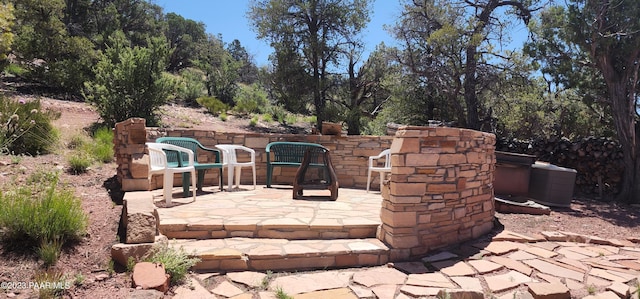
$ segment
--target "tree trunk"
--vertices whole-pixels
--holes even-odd
[[[622,148],[624,165],[625,165],[622,182],[622,188],[618,196],[618,201],[632,203],[636,203],[640,202],[640,192],[638,192],[640,185],[640,177],[637,175],[640,168],[640,161],[636,158],[637,146],[637,133],[635,127],[635,120],[633,108],[633,101],[631,104],[627,96],[628,92],[627,88],[629,83],[625,80],[612,80],[606,76],[613,74],[602,72],[608,85],[609,95],[612,105],[612,114],[619,142]]]

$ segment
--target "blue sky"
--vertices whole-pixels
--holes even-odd
[[[221,34],[224,42],[229,43],[237,39],[254,58],[256,64],[260,66],[268,64],[268,57],[272,50],[268,43],[263,40],[258,40],[252,26],[246,16],[250,1],[246,0],[150,0],[164,9],[164,13],[174,12],[187,19],[203,22],[208,33],[215,35]],[[401,11],[400,0],[373,0],[373,9],[368,26],[362,34],[366,49],[362,59],[366,59],[369,52],[373,51],[377,45],[383,42],[387,45],[395,45],[396,41],[384,30],[384,26],[394,24]],[[510,30],[515,46],[521,46],[527,35],[527,31],[519,20],[516,27]]]
[[[254,56],[256,64],[260,66],[268,64],[268,57],[272,50],[268,43],[263,40],[258,40],[249,21],[246,17],[250,0],[153,0],[154,3],[164,8],[164,13],[174,12],[185,18],[205,23],[207,32],[216,35],[220,33],[224,42],[229,43],[237,38],[248,52]],[[395,43],[394,39],[383,29],[383,25],[392,25],[400,12],[400,6],[399,1],[385,0],[374,0],[373,11],[370,23],[363,33],[363,39],[366,45],[364,58],[368,57],[368,52],[373,51],[378,44],[384,41],[388,46]]]

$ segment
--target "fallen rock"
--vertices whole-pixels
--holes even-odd
[[[138,288],[139,287],[143,289],[154,289],[164,293],[168,290],[169,286],[169,280],[170,276],[167,274],[163,265],[158,263],[144,262],[140,262],[135,265],[133,271],[132,277],[133,287]]]

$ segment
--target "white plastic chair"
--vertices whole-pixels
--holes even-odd
[[[368,175],[366,191],[368,194],[371,180],[371,175],[372,171],[379,172],[380,178],[380,190],[382,191],[384,177],[385,173],[391,173],[391,153],[390,149],[386,149],[376,156],[370,156],[368,163]],[[384,166],[379,166],[377,160],[381,159],[384,158]]]
[[[255,154],[255,150],[241,145],[222,144],[214,146],[222,151],[223,168],[226,167],[228,174],[228,191],[231,191],[232,189],[234,174],[235,172],[235,184],[238,189],[240,184],[241,171],[242,167],[252,167],[253,177],[254,191],[256,188],[256,177]],[[250,161],[244,162],[238,162],[237,155],[237,151],[242,151],[247,152],[250,156]]]
[[[149,175],[158,174],[163,174],[163,196],[167,204],[170,204],[172,199],[173,181],[175,173],[179,173],[190,172],[193,191],[193,199],[195,202],[196,196],[196,173],[194,165],[194,154],[191,150],[181,147],[169,144],[161,143],[146,143],[149,151],[150,165]],[[167,157],[164,150],[175,151],[182,153],[186,153],[188,156],[188,165],[170,165],[167,161]]]

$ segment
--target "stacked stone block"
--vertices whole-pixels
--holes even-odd
[[[148,176],[149,164],[149,158],[145,143],[147,141],[146,122],[144,118],[133,118],[120,122],[115,125],[114,140],[115,157],[117,165],[117,178],[122,187],[122,191],[148,190],[151,188]]]
[[[493,174],[495,167],[495,135],[471,130],[454,128],[438,128],[406,126],[400,128],[397,132],[391,148],[392,169],[389,181],[383,194],[383,203],[381,211],[382,226],[378,238],[392,247],[391,260],[402,260],[422,255],[434,249],[443,247],[478,237],[490,231],[493,226],[494,209],[493,196]]]

